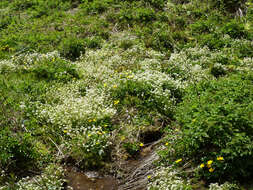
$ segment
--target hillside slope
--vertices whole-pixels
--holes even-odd
[[[103,175],[113,175],[120,183],[134,167],[141,169],[146,160],[155,161],[146,155],[157,158],[152,167],[153,173],[143,173],[146,188],[151,190],[180,189],[250,189],[247,183],[253,176],[253,54],[253,1],[225,0],[96,0],[1,0],[0,5],[0,183],[0,189],[8,190],[59,189],[67,188],[67,167],[74,167],[81,171],[98,171]],[[128,169],[124,170],[121,163],[130,164]]]

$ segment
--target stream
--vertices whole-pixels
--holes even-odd
[[[148,180],[147,176],[153,174],[155,169],[153,162],[159,158],[155,151],[154,146],[160,142],[156,141],[151,144],[143,149],[138,159],[134,160],[127,160],[118,164],[117,170],[123,171],[124,174],[119,178],[114,178],[111,176],[100,176],[99,173],[94,171],[90,172],[82,172],[73,167],[68,167],[67,169],[66,178],[68,182],[67,185],[74,190],[146,190],[146,185],[147,187]]]

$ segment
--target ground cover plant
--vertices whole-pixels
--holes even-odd
[[[162,189],[242,189],[248,179],[252,179],[253,171],[252,143],[253,129],[252,117],[253,109],[253,53],[253,1],[223,0],[207,1],[193,0],[66,0],[1,0],[0,5],[0,170],[0,189],[61,189],[66,185],[64,168],[66,164],[74,166],[82,170],[99,170],[110,173],[115,163],[120,160],[135,159],[155,140],[161,139],[158,153],[160,157],[154,174],[148,176],[146,187],[151,190]],[[145,134],[153,134],[154,138],[145,139]],[[114,170],[114,176],[119,174]]]

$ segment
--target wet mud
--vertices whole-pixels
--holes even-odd
[[[88,172],[86,173],[84,173],[77,171],[73,168],[67,168],[67,173],[66,177],[67,181],[67,184],[70,188],[71,186],[73,190],[118,190],[118,185],[117,180],[112,177],[109,176],[105,177],[101,177],[97,175],[99,174],[92,174]]]

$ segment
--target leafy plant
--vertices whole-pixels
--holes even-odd
[[[80,77],[74,66],[72,65],[68,62],[64,60],[57,58],[58,59],[47,60],[35,63],[35,67],[33,67],[27,71],[33,73],[36,77],[37,79],[41,80],[45,80],[49,81],[53,80],[57,80],[62,82],[66,82],[71,80],[72,79],[76,78],[77,79]]]
[[[81,134],[75,134],[77,135],[71,134],[72,138],[71,142],[67,142],[66,145],[67,149],[66,150],[68,156],[70,156],[78,162],[81,168],[92,169],[101,167],[106,160],[110,159],[110,153],[109,149],[110,143],[109,139],[110,135],[109,134],[102,131],[100,127],[94,127],[90,130],[88,130],[84,131],[85,135]]]
[[[140,111],[146,112],[147,110],[152,111],[157,111],[157,112],[167,116],[172,117],[173,116],[174,100],[175,97],[180,99],[181,94],[180,90],[176,89],[175,91],[172,90],[173,89],[173,84],[166,84],[162,85],[163,90],[165,91],[169,89],[171,89],[172,91],[171,96],[171,100],[167,97],[157,95],[151,92],[155,90],[156,89],[147,83],[138,81],[131,80],[127,80],[127,81],[121,83],[118,88],[112,90],[112,95],[113,99],[120,100],[120,106],[118,107],[127,106],[132,107],[132,106],[136,108]],[[173,96],[174,94],[175,96],[174,98]]]
[[[249,35],[247,31],[245,29],[243,24],[236,20],[232,20],[231,22],[226,23],[226,25],[222,28],[222,32],[225,34],[227,34],[231,36],[229,37],[236,38],[247,38]]]
[[[177,111],[176,117],[181,127],[182,133],[176,142],[173,146],[174,149],[178,155],[194,158],[195,161],[199,161],[203,158],[209,159],[216,156],[220,156],[224,157],[226,165],[222,165],[222,169],[214,171],[215,175],[209,176],[208,179],[215,179],[234,178],[241,179],[244,177],[252,176],[252,170],[251,170],[253,162],[251,155],[253,150],[252,141],[253,128],[252,127],[252,102],[253,97],[250,91],[252,88],[252,73],[244,74],[233,75],[228,78],[223,78],[217,81],[212,81],[202,82],[196,86],[191,87],[188,91]]]
[[[139,144],[135,143],[127,142],[123,144],[123,146],[129,155],[130,154],[132,156],[133,156],[137,155],[140,150],[140,148]]]
[[[217,7],[221,9],[225,9],[223,10],[227,11],[234,13],[235,12],[240,8],[246,3],[246,0],[215,0],[211,2],[213,3],[212,4]]]
[[[82,40],[80,40],[73,38],[68,38],[63,40],[60,46],[60,52],[61,56],[62,56],[71,60],[75,60],[81,56],[81,54],[85,52],[85,48],[84,43]]]
[[[6,127],[1,129],[0,134],[1,139],[0,142],[0,149],[1,147],[0,156],[0,168],[6,170],[4,171],[12,172],[16,170],[26,170],[30,168],[36,167],[37,161],[39,160],[40,156],[39,152],[36,149],[33,142],[34,140],[31,135],[32,134],[26,133],[23,134],[21,133],[16,134],[12,132]]]

